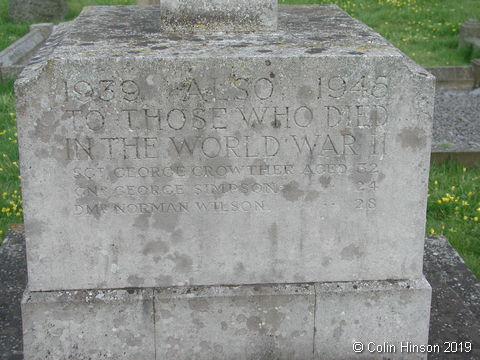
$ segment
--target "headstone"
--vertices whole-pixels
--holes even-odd
[[[87,354],[126,359],[152,359],[152,352],[162,359],[221,358],[337,359],[353,356],[352,341],[387,341],[399,347],[401,340],[427,344],[430,289],[421,272],[431,131],[434,78],[377,34],[335,6],[281,6],[277,17],[275,1],[261,1],[253,22],[244,23],[246,9],[228,1],[211,3],[215,12],[227,11],[228,17],[211,17],[203,27],[195,9],[206,2],[191,1],[192,9],[176,14],[160,7],[87,7],[73,23],[59,25],[38,60],[25,70],[16,85],[29,281],[23,304],[26,360],[39,359],[47,353],[81,358]],[[424,358],[424,354],[405,354],[392,352],[391,358]],[[236,31],[224,31],[229,23]]]
[[[459,43],[460,46],[471,46],[475,40],[480,41],[480,20],[472,18],[462,23],[460,28]]]
[[[9,0],[9,7],[8,12],[9,16],[13,21],[18,22],[47,21],[63,19],[67,12],[66,0]]]

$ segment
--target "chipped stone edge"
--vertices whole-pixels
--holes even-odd
[[[301,283],[297,284],[272,284],[250,285],[228,286],[203,286],[179,287],[155,288],[155,299],[171,299],[194,298],[234,297],[279,296],[302,295],[310,296],[314,294],[314,285],[310,283]]]
[[[342,282],[334,283],[336,282],[326,283],[315,283],[316,293],[339,293],[368,292],[392,292],[410,290],[422,290],[431,291],[431,286],[423,275],[421,279],[405,280],[382,280],[364,281]]]
[[[310,295],[314,294],[317,298],[322,293],[374,292],[416,290],[432,290],[424,275],[421,279],[405,280],[376,280],[341,282],[305,283],[246,285],[230,286],[226,285],[210,286],[169,287],[161,288],[143,288],[121,289],[95,290],[34,291],[26,289],[21,304],[38,303],[64,303],[68,302],[77,303],[103,303],[121,301],[129,302],[141,300],[148,301],[158,299],[202,298],[259,296]]]
[[[153,289],[149,288],[141,289],[122,289],[100,290],[87,290],[65,291],[54,291],[44,292],[30,291],[27,286],[22,299],[22,306],[33,304],[45,303],[50,304],[59,303],[63,304],[68,303],[82,304],[103,303],[105,304],[119,302],[130,303],[140,301],[153,301],[154,297]]]

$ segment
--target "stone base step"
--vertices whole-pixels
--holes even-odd
[[[425,279],[404,281],[377,281],[279,285],[191,287],[152,289],[34,292],[26,291],[22,302],[25,360],[56,359],[102,359],[106,358],[130,360],[181,359],[370,359],[387,357],[391,359],[426,359],[426,353],[406,353],[407,345],[427,345],[430,308],[431,288]],[[357,350],[364,349],[361,353],[354,353],[354,341]]]

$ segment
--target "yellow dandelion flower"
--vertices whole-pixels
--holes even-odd
[[[451,186],[451,190],[454,191],[456,188],[456,186]]]
[[[467,170],[467,168],[463,168],[463,172],[466,172]]]
[[[473,192],[468,192],[467,195],[468,196],[470,197],[473,196]]]
[[[479,218],[480,217],[475,216],[474,218],[473,216],[473,220],[476,222],[478,222]]]
[[[468,220],[468,216],[463,216],[463,220]]]
[[[435,231],[432,227],[429,231],[430,234],[433,235],[435,234]]]
[[[439,183],[436,179],[434,182],[435,185],[438,185]]]
[[[437,202],[439,204],[443,203],[442,202],[442,199],[438,199]]]

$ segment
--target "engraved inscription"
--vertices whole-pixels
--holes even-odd
[[[389,79],[385,76],[360,75],[349,77],[343,75],[313,78],[313,86],[301,86],[296,100],[288,96],[279,104],[274,99],[286,89],[276,77],[268,75],[252,78],[235,76],[205,80],[198,76],[159,85],[159,95],[143,87],[147,79],[100,79],[96,81],[81,80],[73,83],[65,81],[65,104],[61,113],[68,127],[62,146],[64,159],[70,164],[75,196],[72,212],[74,216],[120,216],[174,213],[217,213],[221,214],[266,213],[273,211],[278,201],[299,201],[312,202],[328,216],[329,211],[345,206],[369,214],[377,209],[377,201],[375,195],[381,185],[381,166],[384,156],[388,154],[388,130],[392,115],[389,109]],[[353,184],[350,200],[342,201],[339,194],[347,184]]]

